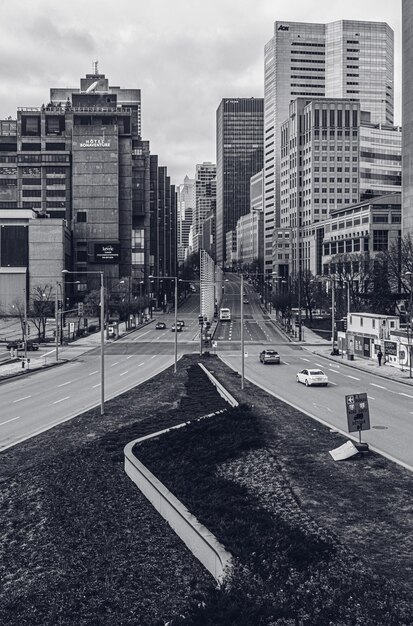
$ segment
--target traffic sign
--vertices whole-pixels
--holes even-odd
[[[368,400],[367,393],[358,393],[360,394],[346,395],[345,397],[347,414],[348,428],[348,432],[358,432],[370,429],[370,422]]]

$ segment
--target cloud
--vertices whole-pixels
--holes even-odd
[[[111,84],[127,88],[140,88],[142,92],[142,119],[143,137],[151,141],[151,149],[168,168],[175,183],[179,185],[186,173],[193,174],[197,163],[207,160],[215,161],[215,114],[220,101],[225,97],[263,97],[263,48],[273,33],[274,20],[322,22],[344,19],[373,19],[388,22],[395,30],[396,51],[400,50],[400,12],[386,0],[348,0],[345,4],[323,0],[296,0],[283,4],[268,0],[211,0],[207,3],[196,0],[116,0],[72,0],[66,3],[49,0],[0,0],[0,117],[15,116],[17,106],[37,106],[48,100],[50,87],[78,87],[80,78],[92,71],[92,62],[98,58],[100,71],[106,74]],[[400,98],[400,54],[396,54],[396,98]],[[400,103],[396,101],[396,118],[400,123]]]

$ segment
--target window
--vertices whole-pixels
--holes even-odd
[[[388,249],[388,230],[373,230],[373,251],[383,251]]]
[[[76,219],[78,223],[83,222],[83,223],[87,222],[87,212],[85,211],[78,211],[76,215]]]
[[[363,317],[360,317],[360,327],[363,327]]]

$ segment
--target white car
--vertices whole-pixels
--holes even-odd
[[[317,385],[328,386],[328,378],[326,374],[322,370],[318,369],[304,369],[297,373],[296,378],[297,382],[303,383],[307,386]]]

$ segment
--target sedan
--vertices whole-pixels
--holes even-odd
[[[11,349],[18,350],[24,350],[24,342],[22,341],[13,341],[9,343],[8,343],[6,347],[6,349],[11,350]],[[35,351],[39,350],[39,344],[36,343],[32,341],[27,341],[27,351]]]
[[[249,304],[249,300],[246,298],[243,299],[243,304]]]
[[[263,350],[260,354],[260,362],[264,364],[269,363],[281,364],[280,363],[280,356],[277,351],[268,349],[267,350]]]
[[[322,370],[318,369],[304,369],[297,373],[296,379],[297,381],[303,383],[307,386],[317,385],[328,386],[328,378],[326,374]]]
[[[174,323],[171,327],[171,332],[182,332],[182,327],[178,322],[175,328],[175,324]]]
[[[155,329],[159,329],[158,330],[162,329],[166,329],[166,325],[165,322],[157,322],[155,326]]]
[[[177,324],[181,325],[182,327],[186,325],[185,324],[184,320],[177,320]]]

